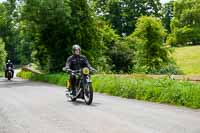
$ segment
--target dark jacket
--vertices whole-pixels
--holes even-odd
[[[90,65],[86,57],[82,55],[74,55],[70,56],[67,60],[65,67],[66,71],[68,69],[75,70],[79,70],[85,67],[87,67],[92,70],[94,69],[90,66]]]
[[[10,66],[12,69],[14,68],[13,63],[9,62],[11,63],[6,63],[6,68],[7,70]]]

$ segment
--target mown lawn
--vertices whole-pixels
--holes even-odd
[[[179,66],[181,71],[185,74],[190,75],[200,75],[200,46],[186,46],[188,47],[175,48],[175,52],[174,52],[173,56],[176,61],[177,65]]]

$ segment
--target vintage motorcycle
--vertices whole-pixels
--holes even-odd
[[[10,80],[11,80],[13,73],[12,72],[12,68],[10,67],[9,66],[6,74],[7,79]]]
[[[84,99],[86,104],[89,105],[92,103],[93,97],[93,89],[92,85],[91,76],[90,76],[92,72],[88,67],[84,67],[83,69],[79,70],[71,70],[69,71],[73,77],[74,75],[76,80],[75,84],[76,94],[77,95],[73,96],[71,94],[71,88],[67,88],[70,86],[71,86],[69,80],[67,83],[67,87],[66,96],[72,100],[70,101],[76,101],[77,97],[78,98]]]

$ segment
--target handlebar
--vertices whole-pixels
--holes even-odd
[[[64,71],[72,73],[79,73],[83,70],[82,69],[78,70],[74,70],[68,69],[63,68],[63,72]],[[97,72],[97,70],[93,68],[94,69],[90,69],[90,72],[95,73],[93,72]]]
[[[80,70],[69,70],[68,72],[74,73],[78,73],[82,71]]]

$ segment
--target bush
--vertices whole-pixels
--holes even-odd
[[[171,22],[171,29],[173,36],[168,38],[168,42],[176,46],[193,45],[198,45],[200,42],[200,20],[199,22],[200,14],[200,9],[199,11],[200,6],[200,2],[195,0],[179,0],[174,2],[174,13],[173,18]]]
[[[166,44],[170,46],[177,46],[176,43],[176,36],[173,34],[169,34],[166,41]]]
[[[120,36],[116,34],[114,30],[105,22],[101,20],[99,20],[98,25],[98,27],[100,35],[101,45],[104,46],[102,50],[99,51],[102,51],[101,57],[97,57],[96,59],[98,63],[99,62],[96,66],[98,67],[102,67],[104,69],[98,69],[102,72],[110,73],[111,72],[118,72],[116,73],[123,72],[129,72],[129,69],[131,69],[133,65],[133,52],[126,43],[121,40]],[[100,59],[99,61],[97,60]],[[125,64],[127,65],[124,65]]]
[[[68,77],[67,76],[65,73],[47,74],[38,74],[30,72],[28,72],[22,71],[18,73],[17,76],[20,77],[24,78],[25,79],[30,79],[36,81],[41,81],[50,83],[59,85],[64,86],[66,85],[66,81]]]
[[[126,43],[119,42],[116,44],[110,49],[108,53],[109,57],[110,61],[109,59],[109,64],[112,65],[112,71],[115,72],[119,73],[122,72],[126,72],[124,73],[130,72],[132,68],[134,63],[133,64],[134,57],[133,52],[126,44]]]
[[[105,93],[117,96],[120,96],[128,98],[143,100],[156,102],[163,103],[167,103],[176,105],[180,105],[195,108],[200,108],[200,85],[193,84],[188,82],[182,82],[166,79],[137,79],[121,77],[113,75],[114,76],[109,76],[103,75],[105,76],[95,76],[93,82],[94,80],[94,85],[96,89],[96,91]]]
[[[161,23],[157,18],[144,16],[138,19],[135,31],[128,38],[128,40],[131,40],[134,47],[136,51],[135,54],[136,64],[134,68],[134,71],[136,71],[148,73],[155,73],[155,71],[158,71],[170,63],[171,58],[170,57],[170,48],[163,44],[164,39],[166,34],[165,30]]]
[[[0,71],[2,71],[4,69],[6,57],[7,54],[5,50],[5,45],[2,39],[0,37]]]
[[[3,72],[0,72],[0,77],[3,77]]]

